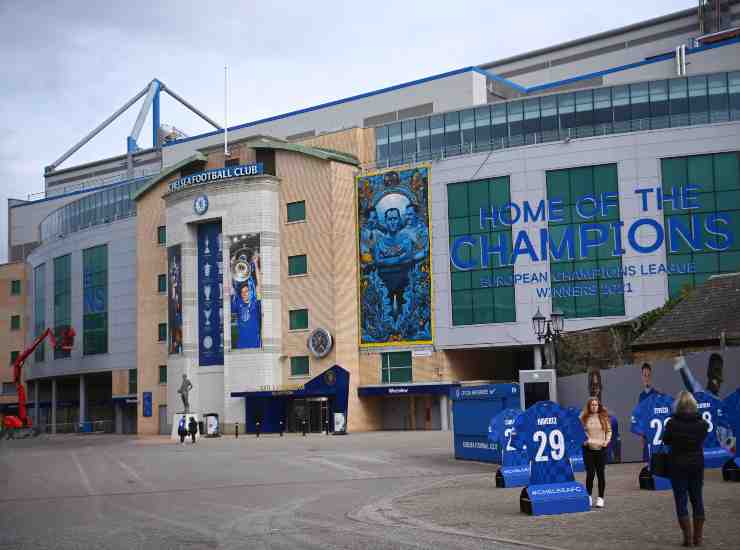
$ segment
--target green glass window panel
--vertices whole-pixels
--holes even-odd
[[[510,201],[510,194],[509,177],[500,177],[490,180],[489,187],[489,192],[492,203],[500,206]]]
[[[598,269],[601,264],[597,261],[579,261],[574,263],[574,269],[578,274],[577,281],[586,281],[595,280],[599,277]]]
[[[295,256],[290,256],[288,259],[288,276],[296,275],[307,274],[307,255],[297,255]]]
[[[452,218],[449,220],[450,232],[450,236],[455,236],[466,235],[471,233],[470,226],[468,218]],[[476,220],[476,226],[480,225],[479,224],[479,220]]]
[[[290,376],[294,377],[303,376],[308,376],[310,371],[309,358],[308,356],[296,356],[290,358]]]
[[[390,383],[408,383],[412,382],[412,368],[406,368],[404,369],[392,369],[390,372]]]
[[[159,323],[158,326],[158,341],[162,342],[166,340],[167,338],[167,324],[165,323]]]
[[[297,310],[291,310],[289,313],[289,326],[290,330],[300,330],[307,329],[309,324],[308,319],[308,309],[299,309]]]
[[[724,273],[728,273],[740,272],[740,252],[726,252],[719,253],[719,263],[720,271]]]
[[[494,315],[496,323],[511,322],[516,322],[515,295],[515,289],[512,285],[508,287],[501,287],[494,289]]]
[[[471,273],[468,271],[460,271],[451,273],[451,285],[453,291],[458,290],[467,290],[471,289]]]
[[[108,266],[108,252],[106,244],[83,250],[83,302],[86,296],[95,296],[96,310],[83,314],[83,354],[88,355],[103,353],[107,353],[108,349]]]
[[[575,168],[570,170],[571,196],[570,203],[574,204],[581,197],[585,195],[593,195],[594,193],[593,171],[592,167],[586,167],[582,168]]]
[[[476,213],[468,218],[468,224],[470,228],[469,233],[473,235],[482,234],[490,232],[493,226],[493,222],[486,218],[483,223],[483,227],[481,227],[481,222],[480,215],[476,210]]]
[[[11,321],[10,326],[11,330],[19,330],[20,328],[21,323],[21,319],[19,315],[15,315],[11,316]]]
[[[12,365],[17,359],[20,354],[20,351],[11,351],[10,354],[10,364]]]
[[[562,282],[570,278],[574,270],[574,262],[563,261],[559,262],[551,263],[550,271],[553,281],[558,282]]]
[[[559,225],[549,224],[548,229],[550,241],[553,243],[552,247],[553,251],[557,251],[563,241],[564,237],[569,226],[567,225]],[[563,245],[563,253],[560,258],[556,258],[552,252],[548,252],[551,264],[562,263],[568,263],[573,261],[573,258],[569,258],[567,248]],[[574,257],[578,257],[578,251],[574,244]],[[575,244],[576,240],[574,237],[573,241]]]
[[[159,274],[157,280],[157,284],[158,292],[163,293],[167,291],[167,279],[166,274]]]
[[[693,213],[707,213],[716,211],[715,197],[715,193],[711,192],[707,193],[700,193],[695,195],[695,199],[690,202],[693,204],[697,204],[699,208],[692,208],[686,211]]]
[[[721,191],[716,193],[716,201],[717,211],[722,211],[735,210],[740,204],[740,190],[729,190],[727,191]]]
[[[480,180],[468,184],[469,200],[469,211],[468,215],[471,217],[478,217],[481,208],[488,208],[490,205],[488,186],[488,180]]]
[[[491,270],[486,269],[482,270],[474,270],[470,271],[471,279],[471,283],[470,288],[475,289],[481,288],[481,281],[487,281],[491,279]]]
[[[411,352],[393,352],[381,354],[382,383],[406,383],[412,381],[412,361]]]
[[[694,275],[694,286],[697,286],[702,284],[713,274],[705,273],[698,273]]]
[[[129,389],[128,394],[137,394],[137,369],[129,369]]]
[[[706,252],[694,255],[695,268],[697,273],[708,273],[713,274],[719,272],[719,259],[717,253],[713,252]]]
[[[571,204],[570,186],[568,170],[559,170],[555,171],[551,171],[546,173],[547,195],[549,200],[561,200],[565,204]]]
[[[494,322],[494,312],[493,308],[494,304],[493,296],[494,290],[491,288],[480,288],[472,290],[473,298],[473,324],[484,324]]]
[[[715,189],[719,191],[740,189],[740,154],[734,152],[732,153],[724,153],[714,155],[714,173]]]
[[[467,325],[472,324],[473,320],[472,309],[472,292],[468,290],[452,292],[452,317],[453,325]]]
[[[305,201],[298,201],[298,202],[287,203],[287,221],[290,222],[302,221],[306,219]]]
[[[165,245],[166,243],[166,226],[159,226],[157,229],[157,241],[159,245]]]
[[[162,384],[166,384],[167,382],[167,366],[165,365],[159,365],[158,370],[158,375],[159,383]]]
[[[680,296],[685,288],[693,288],[693,275],[674,275],[668,277],[669,293],[670,298]]]
[[[492,275],[493,279],[496,283],[497,287],[509,287],[513,285],[513,278],[514,271],[513,267],[501,267],[492,271]]]
[[[712,155],[689,156],[687,163],[687,176],[689,185],[697,186],[700,188],[699,193],[714,192]]]
[[[34,268],[34,335],[38,336],[42,334],[46,328],[46,320],[45,316],[46,310],[45,285],[46,277],[46,267],[44,263]],[[36,362],[43,362],[45,359],[45,344],[41,343],[36,350],[34,356]]]
[[[691,236],[692,228],[690,215],[678,215],[672,216],[666,218],[666,239],[669,247],[667,251],[674,254],[683,254],[692,252],[692,249],[685,238],[681,236],[684,232]],[[671,223],[676,227],[681,226],[681,230],[668,231]],[[676,221],[669,223],[668,218]]]
[[[727,232],[734,236],[732,244],[728,250],[733,251],[740,250],[740,210],[736,210],[723,213],[729,217],[729,225],[723,226]]]
[[[564,282],[562,283],[556,283],[552,284],[552,304],[553,308],[557,307],[562,310],[566,318],[574,318],[577,314],[575,306],[575,301],[572,295],[572,284],[568,282]],[[567,293],[564,292],[562,296],[558,294],[558,289],[570,289]]]
[[[469,216],[467,184],[465,183],[458,183],[456,184],[450,184],[447,186],[448,198],[448,217],[453,218]]]
[[[611,164],[609,165],[601,165],[593,167],[594,188],[594,192],[598,194],[606,192],[618,193],[618,176],[617,165]]]
[[[12,280],[11,283],[11,292],[10,290],[11,295],[20,295],[21,293],[21,281],[19,280]]]
[[[674,158],[672,159],[663,159],[661,163],[662,181],[661,185],[664,192],[671,192],[672,187],[678,188],[680,186],[685,186],[687,183],[687,158]]]
[[[607,296],[600,296],[600,316],[621,316],[625,314],[624,298],[624,294],[611,294]],[[610,280],[609,284],[614,284]]]
[[[596,317],[602,314],[599,305],[598,286],[596,287],[597,292],[590,294],[594,285],[598,284],[595,282],[579,282],[574,284],[574,290],[580,291],[582,295],[574,297],[577,318],[578,317]]]

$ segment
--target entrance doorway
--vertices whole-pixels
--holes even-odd
[[[289,401],[288,410],[288,432],[303,432],[303,424],[304,420],[306,424],[306,431],[312,433],[319,433],[325,430],[327,425],[331,430],[330,415],[330,408],[329,398],[325,397],[315,397],[311,398],[295,399]]]

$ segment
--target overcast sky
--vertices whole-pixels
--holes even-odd
[[[499,59],[696,6],[696,0],[577,0],[506,2],[499,0],[442,2],[405,0],[283,2],[163,0],[99,0],[0,0],[0,263],[7,258],[7,198],[22,198],[43,191],[43,169],[156,77],[218,122],[223,122],[223,65],[230,69],[230,126],[467,66]],[[63,164],[61,168],[124,153],[126,140],[139,110],[137,105]],[[190,135],[210,130],[209,126],[166,96],[162,96],[161,122],[175,125]],[[151,147],[151,124],[145,125],[138,144]]]

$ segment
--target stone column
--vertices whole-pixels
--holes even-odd
[[[542,368],[542,361],[541,346],[539,345],[534,345],[533,347],[534,359],[534,367],[537,371],[538,370]]]
[[[444,394],[439,396],[440,417],[441,423],[441,431],[449,431],[448,401],[448,396]]]
[[[56,429],[57,417],[56,413],[57,405],[57,382],[55,378],[52,378],[51,383],[51,409],[50,413],[51,431],[52,435],[56,433]]]

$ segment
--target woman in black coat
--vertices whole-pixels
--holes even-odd
[[[683,546],[700,546],[702,542],[705,513],[703,503],[703,475],[704,465],[703,444],[708,432],[708,425],[699,415],[697,402],[690,392],[681,391],[675,403],[675,411],[666,424],[662,442],[670,446],[670,467],[672,487],[675,499],[678,521],[683,533]],[[693,511],[693,535],[688,513],[687,496],[691,503]]]
[[[198,429],[198,425],[194,417],[191,416],[189,421],[188,430],[189,434],[192,438],[192,442],[194,445],[196,441],[196,437]]]

